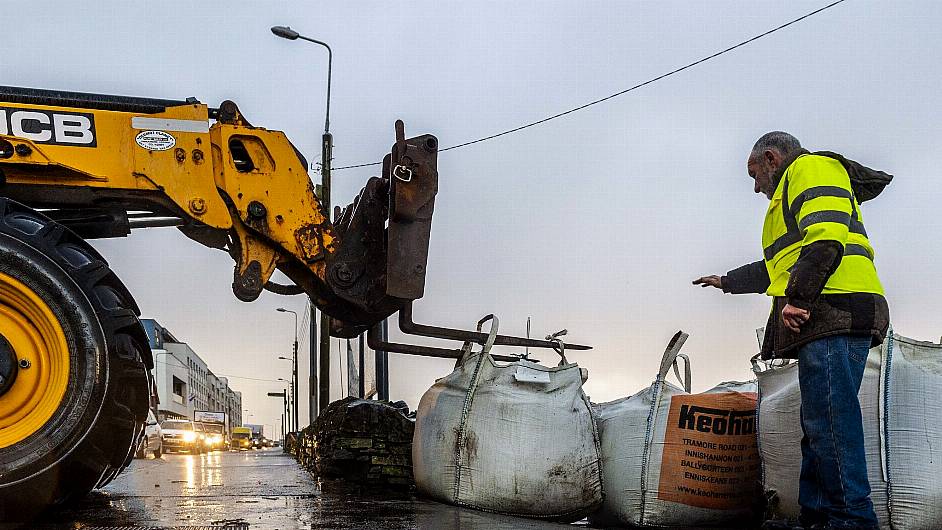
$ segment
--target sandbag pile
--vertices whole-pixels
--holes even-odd
[[[761,513],[760,466],[755,433],[756,382],[722,384],[702,394],[690,394],[690,360],[679,352],[688,335],[679,331],[673,338],[664,354],[656,380],[650,387],[632,396],[597,406],[603,470],[605,499],[601,509],[588,517],[591,523],[604,526],[619,525],[666,527],[691,527],[721,525],[738,526],[755,522]],[[685,375],[682,389],[665,381],[671,367],[680,380],[678,358],[685,361]]]
[[[489,337],[481,352],[473,352],[467,343],[453,373],[437,381],[424,395],[418,407],[413,445],[414,474],[418,490],[431,498],[448,503],[502,514],[567,521],[577,520],[598,507],[603,500],[598,436],[591,406],[582,388],[586,375],[577,365],[568,363],[564,356],[558,367],[550,368],[525,360],[499,366],[489,354],[497,333],[497,318],[487,317],[478,324],[478,331],[488,319],[492,319]]]
[[[859,395],[860,399],[872,501],[882,528],[897,530],[926,530],[942,528],[942,433],[942,345],[912,340],[891,332],[883,344],[870,350]],[[778,518],[798,518],[798,489],[801,459],[800,392],[798,381],[798,363],[785,364],[757,363],[754,367],[759,385],[759,442],[763,468],[763,486],[769,499],[770,516]]]
[[[305,466],[318,477],[328,480],[339,479],[349,484],[376,490],[400,490],[412,488],[414,482],[412,475],[412,442],[414,423],[403,414],[403,403],[390,403],[349,397],[332,403],[319,415],[314,424],[305,431],[304,439],[315,441],[313,462]]]
[[[665,351],[655,383],[635,395],[607,403],[592,406],[581,388],[587,376],[579,367],[564,360],[554,369],[524,360],[498,366],[489,353],[497,332],[496,318],[487,342],[479,353],[467,343],[453,373],[437,381],[419,403],[412,449],[416,486],[421,493],[443,502],[502,514],[568,521],[587,515],[593,525],[651,527],[749,526],[761,520],[764,509],[769,518],[797,518],[801,455],[800,394],[797,362],[754,363],[757,382],[728,382],[700,394],[691,394],[689,359],[679,351],[688,335],[678,331]],[[942,344],[915,341],[891,332],[882,346],[870,350],[859,395],[873,503],[882,528],[893,530],[926,530],[942,528],[942,396]],[[665,381],[672,369],[682,386]]]

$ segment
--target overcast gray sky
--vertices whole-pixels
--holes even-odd
[[[628,395],[651,383],[666,341],[677,329],[687,330],[696,391],[726,380],[750,378],[748,358],[758,350],[754,329],[765,323],[770,303],[763,295],[735,297],[690,286],[691,279],[758,259],[765,197],[754,194],[745,170],[746,155],[759,134],[780,128],[796,135],[808,149],[830,149],[897,176],[885,194],[862,208],[898,333],[934,341],[942,335],[938,297],[942,280],[939,204],[940,100],[942,3],[849,0],[810,19],[702,65],[587,110],[499,139],[442,154],[426,296],[415,305],[417,321],[470,328],[483,313],[497,313],[505,332],[523,334],[530,315],[535,335],[568,328],[572,340],[596,346],[592,351],[568,356],[590,371],[587,391],[596,402]],[[4,30],[9,45],[0,57],[1,84],[164,98],[196,97],[212,106],[234,99],[252,124],[284,131],[311,161],[320,154],[327,61],[322,47],[274,38],[268,27],[282,24],[329,43],[334,51],[331,127],[335,139],[334,166],[380,160],[393,141],[393,120],[403,118],[408,135],[432,133],[448,146],[516,126],[610,94],[724,48],[824,5],[826,1],[761,2],[748,0],[699,2],[177,2],[30,2]],[[248,422],[278,425],[280,402],[263,396],[280,385],[251,379],[288,378],[289,364],[273,359],[290,351],[293,319],[274,308],[304,309],[304,298],[265,294],[253,304],[239,303],[230,292],[232,262],[226,254],[199,246],[172,229],[150,229],[123,239],[95,243],[135,295],[146,317],[155,318],[192,347],[242,393]],[[390,356],[391,395],[414,408],[425,389],[452,369],[452,361]],[[376,167],[334,173],[333,204],[347,204]],[[337,344],[334,340],[333,398],[340,397]],[[543,360],[555,364],[554,354],[540,352]]]

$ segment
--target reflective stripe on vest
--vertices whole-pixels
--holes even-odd
[[[790,272],[799,256],[802,245],[821,240],[835,240],[843,245],[843,257],[837,269],[828,280],[822,293],[868,292],[884,294],[873,264],[873,254],[846,171],[839,163],[813,155],[803,155],[789,166],[774,194],[766,216],[766,224],[763,230],[764,256],[770,279],[769,296],[784,296]],[[796,195],[793,200],[789,200],[789,190]]]

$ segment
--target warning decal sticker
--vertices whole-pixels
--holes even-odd
[[[698,507],[716,509],[747,509],[754,502],[761,474],[756,434],[756,394],[728,392],[672,396],[666,429],[660,475],[658,499]]]

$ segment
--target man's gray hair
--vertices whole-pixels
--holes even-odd
[[[780,131],[774,131],[765,134],[757,140],[753,148],[750,156],[753,157],[767,150],[774,149],[778,151],[783,157],[788,157],[801,148],[799,140],[792,135],[788,133]]]

